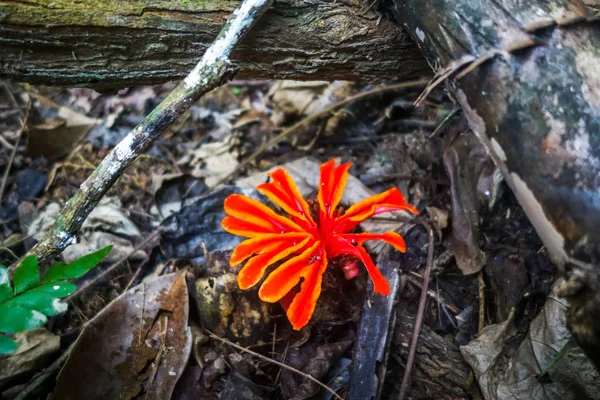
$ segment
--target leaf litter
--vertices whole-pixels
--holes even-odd
[[[363,387],[375,397],[398,398],[421,291],[426,290],[428,300],[408,392],[411,397],[501,399],[513,394],[543,398],[568,397],[579,390],[594,399],[594,372],[566,332],[562,300],[549,292],[556,273],[520,207],[465,126],[456,121],[454,107],[441,90],[434,90],[418,108],[411,107],[421,88],[376,93],[312,122],[271,147],[239,171],[237,178],[214,190],[214,185],[283,129],[351,95],[370,89],[359,83],[237,81],[212,92],[183,116],[120,178],[95,216],[86,222],[76,245],[62,255],[66,261],[110,243],[115,244],[117,268],[72,300],[74,308],[52,319],[48,327],[52,344],[60,335],[60,348],[32,357],[34,367],[24,369],[17,379],[0,385],[7,396],[18,388],[71,396],[75,387],[97,393],[108,386],[129,398],[206,398],[234,398],[242,393],[249,398],[332,398],[332,394],[294,371],[269,362],[268,358],[320,379],[343,396],[353,393],[348,387],[354,376],[371,376],[373,384]],[[284,166],[297,183],[303,196],[313,196],[318,188],[318,165],[332,158],[354,163],[342,202],[344,206],[396,186],[434,227],[436,238],[431,281],[427,288],[421,287],[427,252],[427,232],[406,214],[383,215],[361,229],[376,232],[393,230],[405,236],[406,254],[383,246],[369,248],[371,254],[397,272],[397,297],[366,297],[369,283],[365,276],[324,290],[324,307],[315,313],[315,323],[300,332],[291,331],[280,305],[261,303],[255,291],[240,291],[235,282],[236,269],[228,268],[229,253],[240,240],[220,230],[224,200],[230,193],[242,193],[266,202],[253,188],[267,181],[267,171]],[[58,134],[66,114],[81,131],[59,146],[63,155],[28,153],[26,134],[18,145],[2,201],[0,263],[9,264],[26,251],[56,216],[57,205],[65,202],[109,150],[171,89],[173,85],[127,89],[115,95],[102,95],[87,89],[21,88],[9,82],[0,85],[0,169],[6,168],[27,90],[57,105],[46,111],[35,101],[34,113],[48,116],[46,135]],[[56,387],[51,378],[41,383],[31,378],[73,345]],[[161,232],[159,244],[133,249],[158,228]],[[250,348],[267,360],[234,348],[228,342]],[[442,129],[435,129],[448,114],[454,116]],[[357,345],[379,351],[360,355]],[[211,338],[208,331],[222,337],[225,343]],[[361,330],[361,324],[372,324],[373,330]],[[355,363],[377,367],[361,370]],[[384,318],[372,312],[385,308]],[[479,330],[481,310],[485,329]],[[120,376],[108,379],[107,370]]]

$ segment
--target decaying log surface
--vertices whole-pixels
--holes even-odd
[[[0,1],[0,74],[20,81],[48,85],[83,86],[105,89],[118,89],[132,85],[152,84],[181,79],[190,71],[221,29],[227,17],[240,4],[239,0],[202,1],[190,0],[83,0],[79,1],[61,0]],[[364,10],[359,1],[283,0],[278,2],[232,55],[233,67],[240,70],[238,77],[249,78],[317,80],[322,79],[387,81],[431,72],[417,47],[407,34],[391,20],[379,20],[374,12]]]
[[[573,303],[570,320],[571,328],[590,357],[600,366],[600,215],[600,50],[599,20],[579,0],[515,1],[429,0],[393,0],[397,17],[418,43],[431,66],[440,74],[449,76],[448,86],[462,108],[473,130],[484,143],[526,212],[553,258],[571,278],[571,292]]]
[[[451,339],[444,338],[433,331],[430,327],[423,325],[420,334],[413,371],[411,378],[411,385],[420,387],[419,393],[428,393],[432,399],[450,400],[471,398],[470,393],[472,389],[473,381],[470,367],[465,361],[458,348]],[[388,366],[389,375],[387,381],[392,383],[393,391],[385,394],[384,398],[394,399],[398,398],[397,392],[401,390],[402,373],[407,360],[415,322],[415,317],[405,310],[398,310],[397,319]]]

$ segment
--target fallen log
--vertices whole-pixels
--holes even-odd
[[[570,313],[570,327],[587,354],[600,366],[600,177],[600,36],[597,17],[580,1],[557,0],[516,2],[510,1],[434,0],[394,0],[394,11],[399,21],[412,35],[438,76],[438,82],[447,81],[447,86],[463,110],[471,127],[486,147],[533,224],[553,259],[571,279],[569,289],[565,291],[573,301]]]
[[[424,325],[421,330],[416,352],[415,364],[411,378],[413,388],[418,387],[420,393],[428,393],[430,398],[442,400],[461,399],[470,398],[469,394],[473,389],[473,381],[470,368],[463,358],[457,345],[451,340],[443,337],[434,332],[429,326]],[[392,342],[388,367],[388,382],[393,382],[388,387],[389,392],[385,394],[383,398],[396,399],[401,391],[402,373],[407,362],[409,350],[409,346],[411,342],[416,318],[408,311],[400,308],[397,313],[397,323]]]
[[[134,85],[154,84],[184,78],[212,42],[230,14],[240,4],[239,0],[210,1],[162,0],[121,1],[117,0],[37,1],[0,1],[0,76],[7,76],[18,81],[47,85],[82,86],[108,90]],[[386,81],[431,73],[417,47],[406,33],[391,20],[380,20],[377,13],[362,8],[359,2],[341,2],[297,0],[278,1],[259,24],[231,55],[232,66],[240,71],[237,77],[246,78],[317,80],[349,80]]]

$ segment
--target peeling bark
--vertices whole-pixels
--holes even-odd
[[[102,89],[118,89],[132,85],[152,84],[181,79],[190,71],[221,29],[227,17],[239,4],[239,0],[144,0],[130,1],[108,0],[56,0],[0,1],[0,74],[20,81],[48,85],[84,86]],[[429,69],[419,51],[408,35],[391,20],[378,20],[377,13],[364,11],[358,1],[340,2],[324,0],[279,0],[259,24],[232,54],[233,67],[240,70],[239,78],[251,78],[317,80],[355,80],[384,81],[429,73]]]
[[[448,86],[465,113],[471,127],[482,141],[505,177],[553,258],[573,280],[572,289],[576,306],[571,309],[571,316],[581,316],[571,320],[573,331],[588,354],[599,354],[600,319],[591,317],[600,314],[600,278],[600,119],[600,33],[597,20],[581,1],[554,0],[544,1],[401,0],[394,0],[396,16],[414,37],[430,64],[438,73],[449,77]],[[585,310],[586,316],[577,310]]]

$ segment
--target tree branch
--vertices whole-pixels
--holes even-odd
[[[191,105],[207,92],[219,86],[234,75],[235,71],[230,64],[229,57],[234,47],[248,32],[254,24],[271,5],[272,0],[245,0],[233,14],[192,72],[138,125],[111,151],[83,184],[72,198],[68,200],[52,228],[28,254],[33,254],[42,262],[59,253],[75,240],[75,235],[91,211],[118,178],[178,116],[185,112]],[[11,272],[15,269],[18,263],[11,265]]]

